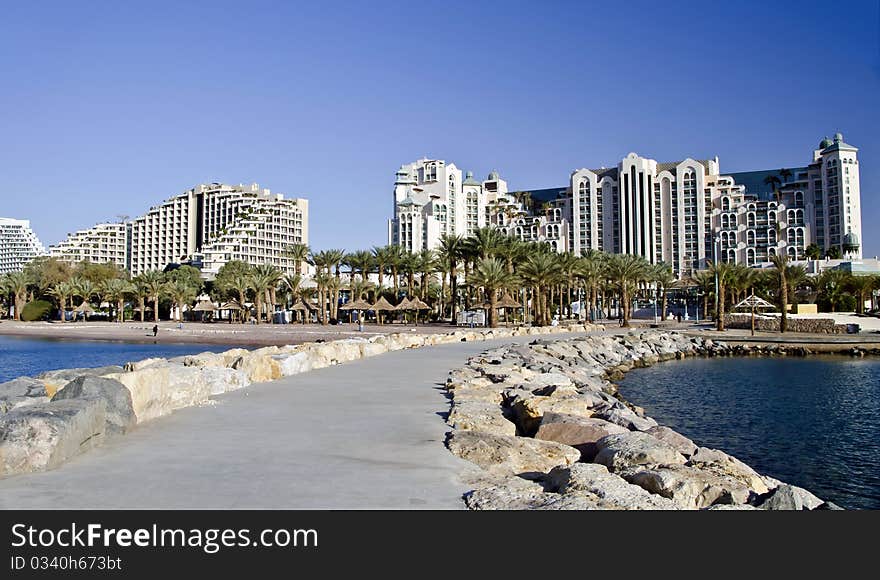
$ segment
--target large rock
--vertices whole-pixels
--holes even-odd
[[[21,406],[25,406],[40,403],[48,402],[49,400],[45,385],[42,381],[28,377],[20,377],[0,384],[0,414],[8,412]]]
[[[466,505],[473,510],[523,510],[532,509],[546,501],[543,488],[540,484],[518,477],[508,477],[494,484],[479,488],[468,493],[464,497]]]
[[[626,470],[622,475],[627,481],[640,486],[649,491],[670,499],[680,506],[687,509],[699,509],[718,504],[745,504],[750,495],[748,488],[734,479],[721,477],[695,468],[678,465],[671,465],[657,468]]]
[[[127,387],[118,381],[103,377],[81,376],[68,383],[65,387],[54,396],[53,402],[78,399],[102,399],[105,404],[105,428],[108,435],[123,434],[136,424],[137,420],[132,404],[131,394]]]
[[[168,364],[168,360],[164,358],[148,358],[139,361],[127,362],[124,366],[124,370],[127,372],[135,371],[154,366],[161,366]]]
[[[668,427],[664,426],[655,426],[645,431],[656,438],[669,444],[688,458],[697,451],[698,447],[693,441]]]
[[[454,429],[465,431],[478,431],[500,435],[516,436],[516,425],[505,417],[501,406],[497,403],[477,401],[459,403],[456,399],[447,421]]]
[[[580,459],[580,452],[572,447],[552,442],[540,441],[522,437],[499,435],[470,431],[454,431],[447,444],[452,453],[475,464],[488,471],[498,474],[523,474],[539,472],[544,473],[559,465],[570,465]]]
[[[770,510],[813,510],[824,504],[823,501],[805,489],[794,486],[783,484],[776,488],[763,502],[758,505],[761,509]]]
[[[686,463],[687,459],[672,446],[645,433],[639,432],[628,432],[624,433],[609,435],[597,441],[596,446],[598,452],[594,461],[607,467],[614,472],[635,466],[646,465],[658,465],[681,464]]]
[[[648,417],[642,417],[633,411],[621,405],[617,405],[596,410],[595,415],[597,417],[616,424],[631,430],[646,431],[651,428],[657,426],[656,421]]]
[[[209,395],[217,395],[247,387],[250,383],[248,376],[244,371],[224,367],[208,366],[200,367],[201,375],[207,387]]]
[[[0,417],[0,477],[55,468],[68,459],[88,449],[99,445],[104,439],[105,427],[104,400],[96,398],[89,398],[36,404],[18,408]]]
[[[584,398],[579,395],[564,397],[543,396],[528,394],[518,395],[513,399],[512,408],[519,426],[523,433],[530,435],[535,433],[540,426],[541,420],[545,413],[559,413],[587,418],[592,417],[594,413],[592,406],[594,400],[588,397]]]
[[[277,361],[281,375],[285,377],[307,372],[315,368],[315,354],[308,351],[304,351],[291,354],[285,354],[277,355],[273,358]],[[321,361],[321,367],[326,366],[326,362]]]
[[[618,475],[610,473],[607,468],[599,464],[583,463],[577,463],[571,466],[554,468],[549,475],[549,483],[562,494],[590,494],[613,504],[622,509],[633,510],[676,510],[681,508],[670,499],[650,493],[641,487],[631,484]]]
[[[213,387],[208,385],[203,370],[199,367],[188,367],[168,364],[163,366],[152,366],[131,372],[107,375],[107,378],[115,379],[127,387],[131,394],[133,408],[139,424],[163,416],[177,409],[204,403],[209,399]]]
[[[228,366],[227,358],[221,354],[210,352],[205,352],[197,354],[184,356],[182,362],[183,366],[208,367],[224,367]]]
[[[270,354],[264,354],[255,352],[240,356],[231,366],[235,369],[244,371],[252,383],[266,382],[276,380],[282,377],[281,364]]]
[[[47,394],[51,399],[57,391],[61,389],[70,381],[80,376],[105,376],[116,373],[121,373],[124,369],[120,366],[103,366],[105,367],[64,369],[49,371],[39,374],[36,378],[40,380],[45,384]]]
[[[592,461],[597,452],[596,441],[608,435],[628,432],[625,428],[619,426],[600,419],[549,412],[544,414],[537,432],[535,438],[540,440],[551,441],[571,446],[579,450],[584,461]]]
[[[743,462],[719,450],[701,447],[689,458],[688,465],[710,472],[723,477],[731,477],[741,482],[747,487],[759,495],[767,493],[769,489],[764,478]]]

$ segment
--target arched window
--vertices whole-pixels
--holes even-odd
[[[775,226],[777,221],[777,212],[775,211],[768,211],[768,225],[771,226]]]
[[[756,263],[756,257],[755,250],[751,248],[750,248],[748,249],[747,250],[747,263],[750,267]]]
[[[799,191],[796,191],[794,197],[796,206],[802,206],[803,204],[803,192]]]
[[[801,209],[797,209],[795,212],[795,219],[798,224],[803,224],[804,220],[804,211]]]
[[[756,243],[756,235],[754,230],[748,230],[747,235],[747,244],[750,246],[754,246]]]
[[[750,228],[754,228],[756,225],[756,216],[754,212],[755,211],[750,211],[747,215],[747,226]]]
[[[797,259],[797,252],[795,247],[791,246],[789,246],[787,250],[790,259]]]
[[[731,249],[727,251],[727,262],[731,263],[735,263],[736,259],[735,250]]]
[[[787,219],[790,223],[795,221],[795,210],[789,209],[787,212]]]
[[[730,209],[730,200],[728,197],[724,197],[723,199],[722,197],[722,208],[721,206],[722,211],[729,211]]]
[[[578,187],[578,191],[581,198],[588,197],[590,193],[590,182],[585,179],[581,181]]]
[[[768,257],[775,256],[777,255],[776,248],[770,247],[772,248],[768,248]]]
[[[773,245],[777,244],[777,235],[776,230],[771,228],[767,232],[768,244]]]
[[[729,226],[729,218],[727,214],[722,214],[721,219],[721,227],[724,228],[728,228]]]
[[[788,228],[787,231],[787,241],[790,246],[795,244],[796,242],[796,233],[794,228]]]
[[[749,203],[747,207],[747,210],[750,212],[755,212],[757,209],[757,207],[755,203]]]
[[[455,180],[454,176],[450,175],[448,182],[448,192],[451,196],[455,194]]]

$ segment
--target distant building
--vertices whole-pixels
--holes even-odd
[[[31,228],[29,220],[21,220],[9,218],[0,218],[0,274],[19,271],[23,270],[26,264],[35,258],[46,254],[45,248]]]
[[[232,260],[241,260],[253,264],[271,263],[286,272],[294,272],[294,262],[283,254],[287,247],[295,243],[308,243],[308,202],[304,199],[285,199],[282,194],[273,194],[267,189],[261,189],[257,184],[236,186],[213,183],[199,185],[150,209],[146,214],[134,220],[131,225],[130,273],[136,275],[148,270],[161,270],[170,264],[190,263],[202,270],[203,277],[212,279],[224,264]]]
[[[487,181],[461,180],[460,170],[439,160],[423,159],[398,169],[394,192],[394,218],[389,221],[389,241],[413,251],[436,247],[442,233],[470,234],[476,226],[491,225],[521,239],[547,243],[557,251],[570,251],[579,255],[589,250],[639,255],[652,263],[669,263],[678,275],[705,268],[709,260],[758,265],[781,253],[802,261],[810,244],[816,244],[823,255],[835,247],[845,259],[860,260],[861,214],[857,148],[845,143],[840,132],[832,139],[824,138],[806,167],[722,174],[718,158],[699,160],[690,158],[663,163],[631,153],[612,168],[574,170],[565,188],[510,192],[494,171]]]
[[[125,223],[101,223],[87,229],[68,234],[66,239],[54,245],[49,247],[49,255],[61,261],[73,264],[77,264],[84,261],[89,261],[93,263],[103,263],[112,262],[122,269],[129,270],[129,244],[130,226]]]

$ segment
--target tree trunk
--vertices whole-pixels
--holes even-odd
[[[159,295],[155,296],[153,301],[154,311],[154,323],[157,323],[159,320],[158,313]]]
[[[717,325],[716,327],[718,331],[725,331],[724,325],[725,301],[725,287],[723,283],[719,281],[719,311],[717,317]]]
[[[489,315],[489,327],[493,328],[497,327],[497,290],[492,288],[489,292],[489,302],[490,306]]]
[[[621,293],[622,319],[622,327],[629,327],[629,296],[627,291],[624,288]]]
[[[780,280],[780,296],[781,308],[780,331],[781,333],[785,333],[787,329],[787,309],[788,299],[787,294],[788,288],[787,281],[783,273]]]
[[[118,316],[118,320],[120,323],[124,322],[124,301],[123,299],[119,299],[117,303]]]
[[[450,280],[451,294],[450,298],[451,302],[451,325],[457,325],[457,269],[455,265],[453,265],[450,270]]]

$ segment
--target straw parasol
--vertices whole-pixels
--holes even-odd
[[[405,296],[395,308],[394,306],[394,310],[399,311],[403,311],[410,310],[414,309],[410,300]]]
[[[384,297],[380,297],[374,304],[370,306],[370,309],[376,311],[378,324],[382,324],[381,322],[381,318],[379,314],[380,311],[392,311],[397,309],[389,303]]]
[[[193,308],[193,312],[213,312],[217,309],[212,302],[208,301],[201,301]]]
[[[339,307],[340,310],[367,310],[372,309],[372,306],[367,302],[361,299],[357,299],[349,302]]]
[[[499,308],[522,308],[522,304],[507,295],[505,295],[497,302],[496,306]]]
[[[410,303],[410,308],[416,310],[426,310],[432,308],[428,304],[424,302],[418,298],[414,298]]]
[[[96,312],[87,301],[85,301],[75,309],[75,312],[85,314],[92,314]]]

